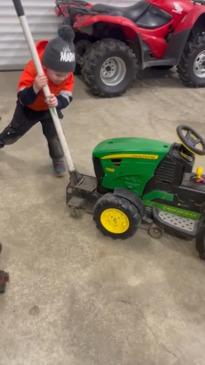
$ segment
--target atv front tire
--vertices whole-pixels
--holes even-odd
[[[195,34],[195,37],[188,41],[184,51],[182,55],[181,60],[177,68],[179,76],[182,81],[186,86],[191,87],[205,87],[205,34]]]
[[[75,43],[76,61],[75,75],[80,75],[81,73],[82,68],[84,60],[84,56],[86,52],[92,44],[91,41],[85,38],[83,40],[83,38],[79,40]]]
[[[103,39],[103,40],[95,42],[86,53],[82,69],[82,74],[85,82],[93,94],[102,97],[115,97],[124,93],[131,85],[136,78],[139,66],[136,56],[132,49],[123,42],[119,40],[111,39]]]

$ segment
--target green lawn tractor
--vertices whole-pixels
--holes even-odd
[[[198,167],[195,173],[193,167],[195,160],[195,154],[205,155],[205,140],[189,126],[179,126],[176,131],[182,143],[170,144],[162,141],[140,138],[119,138],[102,141],[93,151],[93,160],[96,177],[81,175],[77,183],[71,181],[67,188],[67,204],[73,216],[79,216],[82,210],[92,211],[94,220],[99,230],[105,235],[115,239],[125,239],[134,235],[142,223],[148,224],[148,233],[155,238],[160,238],[163,230],[182,238],[189,239],[196,238],[196,247],[201,259],[205,259],[205,178],[203,174],[203,167]]]

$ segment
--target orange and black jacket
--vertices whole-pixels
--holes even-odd
[[[48,110],[48,106],[45,100],[43,90],[40,90],[38,94],[35,93],[33,86],[34,81],[37,74],[34,63],[31,59],[25,67],[20,77],[18,85],[18,99],[21,104],[25,106],[34,111],[44,111]],[[57,85],[48,79],[48,84],[51,93],[57,97],[58,103],[57,109],[62,109],[68,106],[72,100],[72,95],[74,84],[74,77],[73,73],[69,73],[67,78],[61,83]],[[48,41],[40,41],[36,46],[40,59],[42,59]],[[45,76],[47,74],[46,67],[44,69]]]

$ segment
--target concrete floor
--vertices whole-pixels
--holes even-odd
[[[151,239],[144,230],[140,230],[135,237],[124,242],[115,242],[102,236],[96,229],[91,216],[85,214],[81,220],[72,220],[65,205],[65,190],[68,179],[56,179],[52,174],[45,141],[39,126],[35,126],[22,140],[0,152],[0,240],[5,248],[0,259],[0,267],[9,270],[11,279],[6,294],[0,297],[0,365],[185,365],[205,365],[205,264],[198,259],[193,242],[188,242],[166,235],[160,240]],[[74,104],[65,112],[64,127],[77,168],[84,173],[92,173],[91,153],[94,146],[104,138],[118,136],[143,136],[166,140],[171,142],[176,140],[175,127],[180,123],[189,123],[205,136],[204,109],[204,89],[197,90],[184,88],[174,73],[145,72],[143,76],[125,96],[115,99],[99,99],[89,95],[81,81],[77,81]],[[1,129],[9,122],[15,103],[15,92],[18,73],[0,73],[0,103]],[[197,160],[203,165],[203,160]]]

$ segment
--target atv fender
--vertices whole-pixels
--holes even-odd
[[[80,16],[76,17],[76,20],[73,25],[75,31],[86,32],[95,25],[104,23],[111,26],[115,25],[121,28],[122,31],[125,36],[124,38],[129,42],[135,44],[137,39],[140,50],[142,62],[144,59],[144,52],[143,43],[147,44],[148,48],[149,46],[154,57],[160,58],[164,55],[167,45],[166,40],[162,37],[155,38],[157,37],[150,34],[150,29],[143,29],[135,24],[130,20],[120,16],[100,15],[90,16],[91,15]]]
[[[75,31],[82,32],[86,31],[91,27],[95,25],[104,23],[105,24],[111,25],[115,24],[117,26],[121,29],[125,39],[129,42],[131,47],[137,56],[141,64],[143,64],[144,57],[143,42],[139,32],[137,32],[137,27],[131,20],[118,16],[100,15],[92,16],[82,16],[78,17],[73,25]]]
[[[200,20],[200,18],[204,16],[204,20],[205,18],[205,7],[203,6],[198,6],[196,5],[194,9],[195,10],[190,11],[183,20],[179,24],[177,28],[176,26],[175,33],[180,32],[186,30],[192,31],[196,25]],[[205,24],[204,26],[204,32],[205,30]]]
[[[167,49],[165,58],[172,58],[175,60],[174,64],[178,64],[180,60],[185,47],[188,40],[191,34],[198,30],[198,31],[203,32],[205,31],[205,9],[204,5],[203,7],[196,6],[194,11],[191,11],[185,18],[183,22],[180,22],[179,26],[176,28],[171,40]]]
[[[87,15],[85,16],[81,16],[77,17],[75,22],[74,22],[73,26],[75,30],[82,31],[82,28],[87,28],[92,26],[98,23],[110,24],[112,25],[114,24],[119,26],[122,30],[125,35],[125,38],[131,41],[135,40],[137,35],[139,38],[139,34],[137,32],[137,27],[131,20],[118,16],[100,15],[92,16]]]

